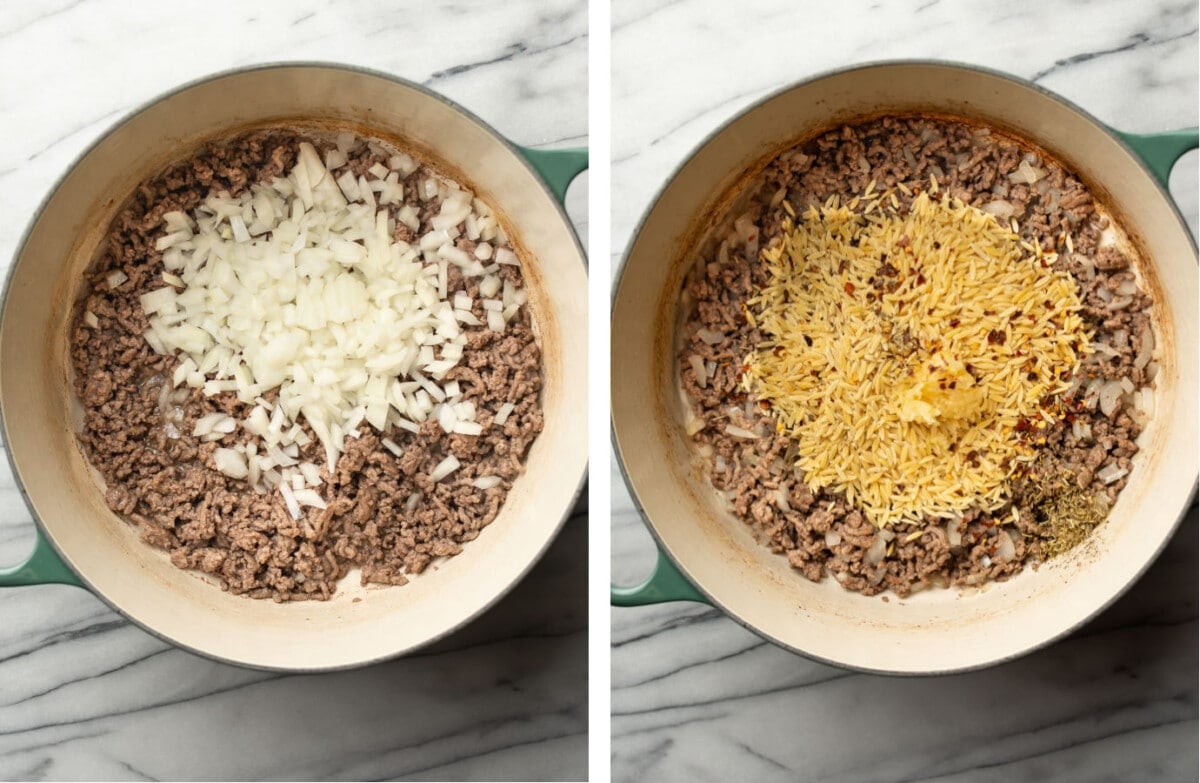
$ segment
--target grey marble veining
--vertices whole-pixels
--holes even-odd
[[[997,781],[1028,780],[1196,781],[1197,777],[1197,514],[1195,506],[1153,569],[1118,603],[1069,639],[1022,659],[987,671],[941,678],[895,679],[846,672],[782,651],[708,607],[686,604],[612,610],[613,780]],[[746,4],[730,15],[728,4],[698,0],[647,3],[620,0],[613,5],[613,269],[645,209],[669,174],[710,131],[761,97],[797,80],[852,63],[906,57],[947,59],[983,65],[1033,79],[1121,130],[1146,132],[1197,125],[1197,7],[1190,2],[1014,2],[990,4],[932,1]],[[613,465],[612,569],[614,582],[631,584],[647,575],[654,561],[653,545]],[[1194,232],[1197,224],[1197,156],[1190,152],[1172,174],[1171,191]]]
[[[0,590],[0,779],[581,779],[587,771],[586,507],[582,503],[544,559],[512,594],[467,629],[411,657],[352,672],[313,676],[281,676],[226,666],[177,650],[124,621],[84,590],[60,586]],[[421,82],[473,111],[514,141],[538,148],[587,144],[587,13],[585,2],[527,0],[446,5],[296,0],[238,4],[163,4],[106,0],[64,0],[60,2],[6,4],[0,16],[0,207],[0,267],[7,268],[25,225],[52,183],[90,142],[126,112],[183,82],[240,65],[285,60],[324,60],[369,67]],[[4,460],[0,460],[0,563],[18,562],[32,544],[32,525]],[[579,179],[568,196],[568,211],[578,230],[586,236],[586,178]]]

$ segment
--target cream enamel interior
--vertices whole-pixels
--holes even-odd
[[[843,72],[808,82],[769,98],[730,123],[693,154],[661,193],[630,247],[613,302],[612,346],[621,346],[621,373],[612,376],[612,414],[617,449],[636,499],[661,546],[692,582],[730,615],[765,636],[804,654],[857,669],[906,674],[943,672],[977,668],[1025,653],[1077,627],[1113,600],[1141,574],[1168,539],[1186,507],[1196,481],[1197,288],[1196,254],[1187,232],[1167,198],[1136,159],[1093,121],[1065,104],[1029,86],[985,72],[939,64],[887,64]],[[932,590],[886,601],[843,591],[831,578],[811,584],[753,539],[747,528],[724,511],[714,491],[690,465],[691,455],[683,435],[673,356],[677,296],[691,249],[719,209],[760,166],[797,139],[854,117],[908,111],[951,114],[992,124],[1038,144],[1083,175],[1100,199],[1112,206],[1151,264],[1151,278],[1157,278],[1160,371],[1154,420],[1143,435],[1135,469],[1108,521],[1080,548],[1036,570],[978,590]]]
[[[515,584],[546,549],[570,509],[586,468],[586,346],[586,269],[575,237],[553,198],[516,152],[479,123],[447,103],[417,88],[382,76],[329,66],[286,66],[240,72],[190,86],[147,107],[104,138],[77,163],[46,202],[14,264],[0,328],[0,398],[8,442],[19,477],[38,519],[63,558],[96,592],[129,617],[167,639],[207,655],[242,664],[296,670],[341,668],[397,655],[445,635],[485,609]],[[173,568],[164,553],[140,543],[134,529],[109,512],[75,440],[68,413],[72,397],[67,381],[67,323],[80,278],[111,218],[137,182],[202,139],[231,128],[290,120],[330,127],[350,126],[385,139],[402,139],[497,208],[525,258],[531,305],[544,352],[544,430],[530,450],[526,473],[517,480],[498,518],[458,555],[440,563],[402,588],[360,587],[353,572],[330,601],[283,604],[235,597],[204,583],[202,576]]]

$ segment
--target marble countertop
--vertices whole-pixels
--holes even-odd
[[[1031,780],[1193,781],[1197,779],[1197,511],[1194,505],[1173,541],[1144,578],[1112,608],[1070,638],[1023,659],[983,672],[939,678],[899,679],[851,673],[804,659],[771,645],[711,608],[682,603],[637,609],[612,609],[612,780],[1002,781]],[[1197,125],[1197,8],[1193,2],[1014,2],[987,5],[924,0],[885,3],[845,0],[811,15],[789,2],[754,4],[730,19],[728,3],[693,0],[648,3],[625,0],[614,4],[612,49],[613,269],[643,212],[669,174],[710,131],[757,99],[798,79],[851,63],[902,57],[939,58],[979,64],[1033,79],[1122,130],[1149,132]],[[613,580],[630,585],[650,572],[653,545],[613,466]],[[1195,233],[1197,218],[1197,157],[1191,152],[1173,173],[1171,190]]]
[[[582,779],[587,771],[587,689],[586,506],[581,504],[548,554],[515,591],[470,627],[411,657],[352,672],[311,676],[281,676],[222,665],[175,649],[126,622],[87,591],[58,585],[0,590],[0,779]],[[472,110],[514,141],[537,147],[587,145],[587,9],[581,0],[478,2],[465,9],[424,4],[406,13],[390,2],[283,0],[255,3],[162,4],[108,0],[53,0],[45,3],[9,4],[0,21],[0,214],[0,264],[7,268],[25,225],[46,192],[77,154],[125,113],[180,83],[237,66],[285,60],[325,60],[369,67],[419,81]],[[0,460],[0,563],[16,563],[32,545],[32,525],[4,460]],[[580,178],[568,196],[568,212],[586,237],[586,182]]]

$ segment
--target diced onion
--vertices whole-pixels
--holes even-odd
[[[697,354],[691,354],[688,358],[689,363],[694,373],[698,385],[702,388],[707,388],[707,374],[703,358]]]
[[[882,535],[876,534],[871,544],[863,556],[863,560],[872,565],[879,564],[884,558],[888,542],[884,539]]]
[[[248,468],[245,455],[238,450],[227,448],[217,448],[213,454],[214,463],[218,471],[234,479],[244,479],[248,473]]]
[[[987,203],[980,208],[982,211],[1001,219],[1007,219],[1012,217],[1016,212],[1015,208],[1011,202],[1002,199],[998,199]]]
[[[1138,338],[1138,351],[1134,360],[1134,364],[1135,368],[1140,369],[1146,368],[1152,357],[1155,346],[1153,331],[1148,323],[1140,330]]]
[[[443,459],[429,474],[429,479],[434,482],[438,482],[444,479],[460,467],[461,463],[453,454]]]
[[[1015,558],[1016,554],[1014,543],[1008,532],[1001,530],[998,535],[998,545],[995,554],[996,559],[1002,562],[1007,562]]]
[[[286,483],[279,483],[279,489],[284,500],[289,513],[294,520],[299,520],[304,517],[299,504],[290,486]]]
[[[1098,401],[1101,412],[1108,417],[1112,417],[1119,407],[1120,403],[1120,398],[1124,390],[1123,389],[1120,381],[1109,381],[1101,387]]]

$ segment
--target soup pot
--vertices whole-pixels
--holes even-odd
[[[675,172],[646,213],[627,250],[614,292],[611,322],[614,366],[623,368],[612,379],[612,422],[614,443],[628,487],[661,551],[656,570],[643,585],[613,589],[612,603],[627,606],[674,600],[707,601],[765,638],[798,653],[846,668],[889,674],[947,673],[989,666],[1046,645],[1094,617],[1134,583],[1169,540],[1195,492],[1197,427],[1197,260],[1194,239],[1164,188],[1172,162],[1197,144],[1197,130],[1149,135],[1124,134],[1110,129],[1073,104],[1029,82],[995,72],[951,63],[906,61],[866,65],[819,76],[765,98],[710,135]],[[704,477],[697,474],[684,426],[675,362],[675,328],[682,280],[706,231],[775,155],[799,142],[845,122],[891,113],[948,115],[998,128],[1045,150],[1079,175],[1126,230],[1144,261],[1141,271],[1157,303],[1158,362],[1156,412],[1142,436],[1132,475],[1105,523],[1076,549],[1006,581],[968,589],[930,589],[886,601],[843,590],[833,578],[810,583],[754,538],[747,526],[733,518]]]
[[[478,615],[511,589],[545,552],[576,500],[586,472],[586,366],[587,277],[583,251],[560,204],[569,181],[587,165],[585,150],[538,151],[512,145],[473,114],[429,90],[390,75],[328,64],[286,64],[238,70],[189,84],[136,111],[106,133],[72,165],[36,213],[20,245],[7,280],[0,317],[0,412],[14,476],[37,522],[39,538],[28,562],[0,571],[0,586],[57,582],[85,586],[133,622],[176,645],[234,664],[289,671],[313,671],[352,667],[403,654],[445,636]],[[76,441],[70,415],[73,394],[68,376],[68,325],[83,275],[111,221],[138,183],[217,136],[268,124],[351,131],[393,143],[430,162],[493,205],[511,239],[522,251],[530,305],[543,353],[545,426],[498,517],[461,551],[400,587],[361,586],[353,571],[330,600],[277,603],[227,594],[197,573],[173,568],[165,552],[140,542],[136,529],[111,513]]]

